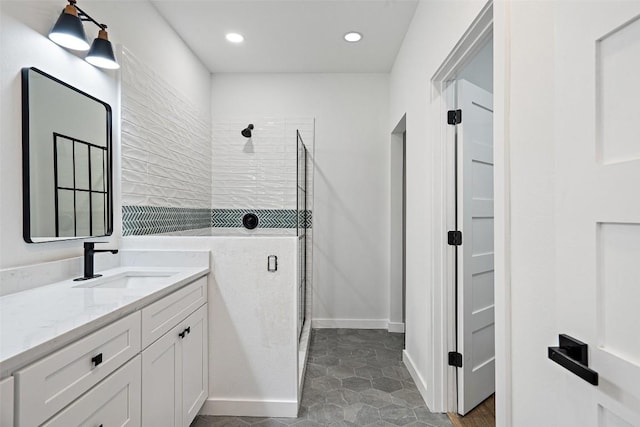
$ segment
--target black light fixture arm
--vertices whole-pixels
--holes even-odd
[[[77,0],[68,0],[69,4],[75,7],[76,9],[79,13],[79,17],[82,21],[87,22],[91,22],[93,23],[101,29],[103,30],[107,29],[107,26],[98,22],[78,6],[77,5]]]

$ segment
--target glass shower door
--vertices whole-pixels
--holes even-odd
[[[307,195],[307,150],[299,131],[297,131],[297,178],[296,182],[297,188],[297,226],[298,246],[298,337],[300,337],[306,319],[307,281]]]

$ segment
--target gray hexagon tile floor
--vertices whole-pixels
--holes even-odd
[[[252,426],[261,427],[284,426],[310,427],[319,426],[420,426],[443,427],[452,425],[445,414],[434,414],[427,408],[401,359],[401,354],[404,344],[404,335],[380,330],[332,329],[313,329],[299,418],[271,418],[199,416],[190,427],[239,427]]]

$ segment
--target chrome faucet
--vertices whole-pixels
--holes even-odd
[[[110,252],[113,254],[117,254],[119,250],[109,249],[104,249],[100,250],[94,249],[95,242],[84,242],[84,276],[74,279],[74,281],[83,281],[103,276],[100,274],[94,274],[94,254],[102,252]],[[104,243],[102,242],[96,242],[99,243]]]

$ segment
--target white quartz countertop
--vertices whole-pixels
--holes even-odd
[[[118,319],[144,307],[208,273],[209,269],[205,267],[120,267],[100,272],[104,277],[84,282],[75,282],[71,279],[48,285],[0,297],[0,379],[8,376],[17,370],[58,349]],[[101,281],[93,283],[102,283],[121,275],[149,272],[157,273],[152,285],[144,285],[126,288],[77,287],[91,285],[91,281]]]

